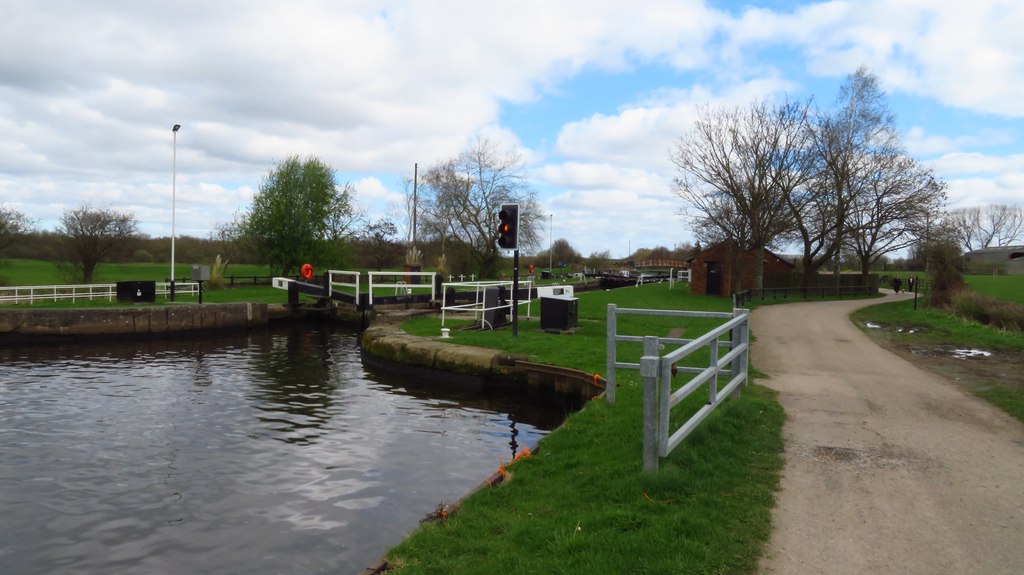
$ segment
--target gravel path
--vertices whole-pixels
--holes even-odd
[[[779,391],[779,398],[787,413],[785,467],[773,519],[774,531],[759,571],[766,575],[833,574],[1024,574],[1024,424],[946,381],[873,344],[847,317],[855,309],[878,302],[860,300],[766,306],[752,313],[753,363],[771,377],[763,383]]]

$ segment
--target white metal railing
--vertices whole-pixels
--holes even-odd
[[[0,304],[36,303],[66,301],[89,301],[97,299],[105,299],[112,302],[116,297],[116,283],[104,284],[75,284],[32,286],[20,286],[0,287]],[[175,282],[175,294],[198,294],[198,282]],[[169,295],[169,282],[156,282],[156,295]]]
[[[374,293],[375,289],[383,289],[394,288],[396,296],[401,292],[412,294],[414,290],[430,290],[431,301],[436,299],[435,272],[393,272],[368,272],[368,306],[373,306]],[[333,291],[336,287],[351,288],[355,301],[358,303],[361,292],[362,281],[360,272],[340,270],[328,270],[327,275],[328,290]],[[424,283],[408,283],[403,280],[385,282],[378,279],[382,277],[393,278],[399,276],[414,276],[428,278]],[[294,280],[284,277],[273,277],[271,284],[276,289],[288,290],[290,285]]]
[[[608,305],[608,314],[606,384],[606,400],[613,405],[615,401],[615,368],[639,369],[642,378],[644,402],[643,411],[643,467],[645,471],[657,470],[658,458],[666,456],[677,446],[727,397],[738,395],[740,386],[745,385],[749,378],[749,310],[735,309],[733,313],[632,309],[619,309],[613,304]],[[692,340],[646,336],[618,335],[617,330],[617,316],[626,314],[679,317],[714,318],[729,319],[725,323]],[[670,435],[670,410],[705,384],[708,383],[708,402]],[[623,341],[643,343],[643,354],[639,363],[618,362],[616,356],[616,344]],[[706,347],[710,350],[708,367],[682,367],[676,365],[687,356]],[[677,390],[672,391],[672,377],[677,373],[685,373],[693,376]],[[678,348],[660,356],[660,349],[664,343],[681,344]],[[719,376],[729,377],[728,382],[719,390]],[[720,340],[724,336],[728,336],[729,340]],[[725,348],[730,351],[720,355]]]
[[[339,270],[328,270],[328,284],[330,289],[333,290],[335,286],[345,287],[354,289],[354,295],[357,302],[360,292],[360,280],[361,276],[360,272]],[[337,275],[342,279],[335,279]],[[351,281],[340,281],[346,279]]]
[[[442,298],[441,313],[442,325],[444,327],[447,313],[472,313],[475,321],[478,317],[481,324],[481,329],[486,329],[486,312],[507,309],[511,312],[511,292],[514,282],[510,280],[497,280],[491,281],[451,282],[442,284]],[[506,303],[502,304],[500,298],[495,305],[487,307],[485,298],[486,290],[490,288],[504,288],[509,295]],[[467,303],[459,304],[449,300],[449,294],[460,290],[464,292],[472,290],[474,294],[473,300]],[[531,316],[532,300],[528,299],[519,301],[520,305],[527,304],[527,319]],[[532,280],[520,280],[519,285],[521,289],[524,285],[528,291],[532,289]]]
[[[690,283],[691,279],[691,269],[683,269],[677,270],[673,268],[669,273],[669,289],[673,289],[676,282],[681,282]]]
[[[181,282],[175,281],[175,294],[186,294],[197,295],[199,292],[199,282]],[[169,286],[169,282],[156,282],[156,295],[162,295],[169,296],[170,291]]]
[[[372,308],[375,288],[395,288],[397,296],[399,288],[407,291],[405,293],[411,294],[415,289],[424,290],[429,290],[431,295],[431,301],[436,300],[435,281],[436,272],[368,272],[369,280],[369,304]],[[412,284],[408,284],[404,281],[387,282],[375,281],[375,277],[383,277],[409,276],[429,278],[428,283]]]

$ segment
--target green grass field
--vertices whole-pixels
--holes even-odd
[[[0,286],[37,286],[71,284],[81,284],[80,278],[71,277],[53,262],[41,260],[8,259],[0,261]],[[100,263],[97,268],[93,283],[115,283],[119,281],[143,280],[166,281],[171,267],[164,263]],[[258,275],[263,276],[271,275],[267,266],[246,264],[229,264],[225,275],[248,276]],[[175,264],[175,274],[178,279],[190,277],[192,264]]]
[[[1009,275],[1001,276],[979,275],[970,275],[963,278],[978,293],[1004,300],[1024,304],[1024,275]]]

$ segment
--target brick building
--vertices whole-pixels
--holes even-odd
[[[712,246],[688,260],[691,272],[691,293],[698,294],[729,296],[738,291],[753,289],[755,264],[754,249],[743,251],[733,241],[725,241]],[[763,266],[764,272],[792,272],[796,267],[765,248]]]

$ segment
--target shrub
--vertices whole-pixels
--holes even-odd
[[[152,263],[154,260],[154,256],[148,251],[144,249],[138,249],[134,251],[134,252],[132,257],[133,261],[141,263]]]
[[[211,267],[209,280],[206,284],[207,289],[222,289],[225,285],[224,275],[228,264],[227,260],[222,260],[220,255],[218,253]]]
[[[1014,303],[978,294],[964,289],[952,297],[951,306],[954,314],[962,318],[975,321],[1001,329],[1012,331],[1024,331],[1024,305]]]
[[[943,307],[950,304],[954,296],[965,288],[965,284],[960,273],[956,267],[960,257],[959,247],[951,241],[933,241],[923,246],[922,251],[930,262],[931,268],[930,276],[932,281],[930,299],[930,304],[937,307]]]

